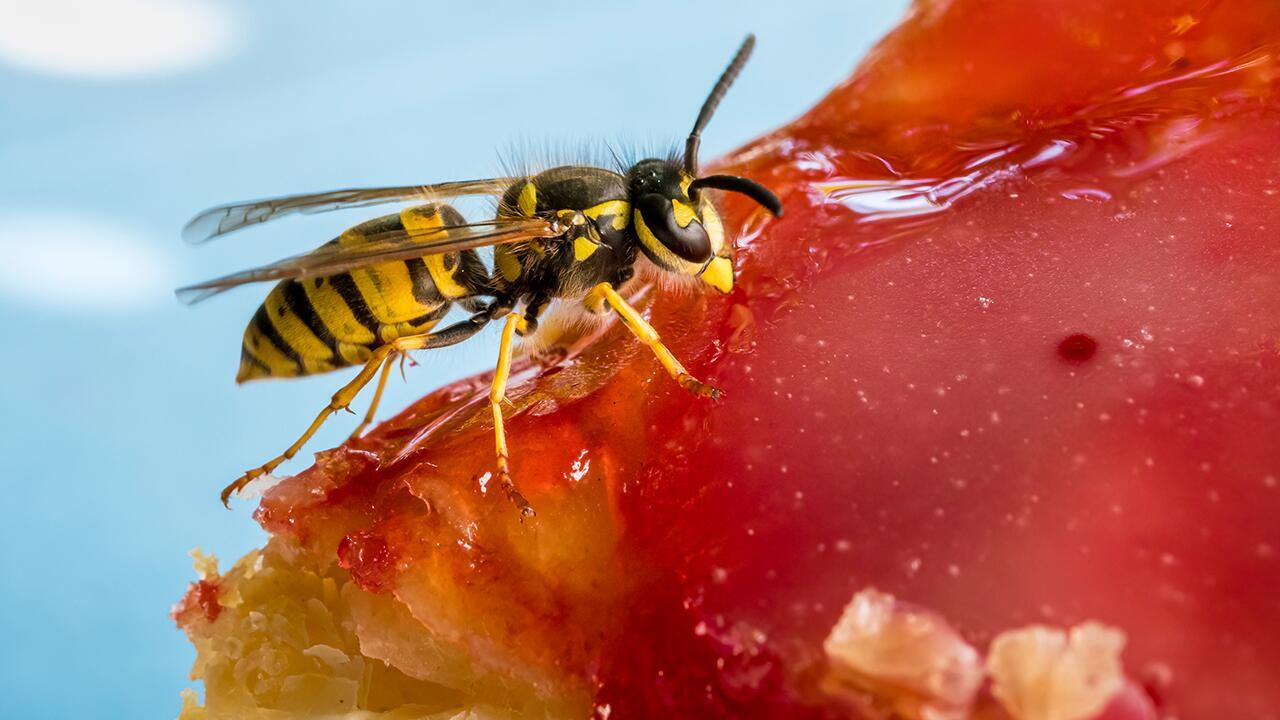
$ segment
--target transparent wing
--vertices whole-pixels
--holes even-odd
[[[568,229],[559,221],[536,218],[501,218],[495,220],[414,233],[401,229],[362,236],[359,244],[345,245],[333,241],[309,253],[288,258],[267,265],[178,289],[176,293],[179,299],[189,304],[194,304],[232,288],[251,283],[332,275],[367,265],[535,239],[551,238],[564,234]]]
[[[184,228],[183,237],[188,243],[199,244],[244,228],[296,213],[310,214],[401,201],[431,201],[463,196],[497,194],[503,192],[517,178],[492,178],[486,179],[411,186],[338,190],[320,193],[296,195],[228,204],[209,209],[195,216]]]

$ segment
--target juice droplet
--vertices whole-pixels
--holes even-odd
[[[1098,346],[1097,341],[1089,335],[1081,333],[1077,333],[1066,336],[1058,345],[1057,352],[1062,361],[1074,364],[1079,364],[1089,361],[1096,353]]]

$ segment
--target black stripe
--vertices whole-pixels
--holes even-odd
[[[331,283],[356,320],[367,329],[374,337],[373,345],[378,345],[382,342],[380,331],[381,325],[372,313],[354,280],[349,273],[341,273],[329,277]]]
[[[447,227],[458,226],[466,224],[465,218],[454,208],[451,205],[443,204],[439,206],[438,211],[441,215],[443,227]]]
[[[445,302],[433,310],[418,317],[407,321],[408,324],[416,326],[431,322],[437,321],[446,315],[451,308],[450,303]]]
[[[272,374],[271,368],[252,353],[248,346],[242,344],[242,352],[241,359],[242,363],[246,362],[269,376]]]
[[[273,344],[280,353],[295,364],[300,374],[305,374],[305,369],[301,358],[298,352],[284,340],[274,325],[264,303],[254,315],[252,322],[254,329]]]
[[[460,262],[461,272],[456,274],[454,278],[461,277],[460,284],[467,288],[472,294],[493,294],[493,289],[491,285],[491,274],[474,250],[460,252]]]
[[[443,293],[438,290],[422,258],[411,258],[404,261],[411,280],[413,297],[420,305],[433,306],[443,300]]]
[[[339,359],[337,341],[315,309],[303,286],[299,282],[290,280],[282,284],[282,296],[285,304],[292,313],[302,321],[316,338],[330,350],[332,359]]]
[[[359,235],[366,236],[404,229],[401,217],[397,214],[391,214],[372,219],[359,224],[353,229],[358,231]]]

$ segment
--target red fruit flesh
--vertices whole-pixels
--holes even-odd
[[[1271,2],[1028,1],[923,2],[849,80],[800,120],[733,155],[719,168],[759,179],[783,196],[786,218],[773,221],[735,199],[726,199],[727,227],[739,229],[737,289],[727,297],[642,290],[638,302],[690,372],[726,391],[719,403],[684,394],[624,328],[614,326],[560,368],[516,372],[507,416],[514,477],[539,514],[524,522],[492,480],[493,446],[485,377],[446,388],[269,493],[259,513],[265,526],[343,564],[364,590],[395,595],[431,630],[540,685],[584,687],[608,718],[845,717],[856,711],[822,690],[823,642],[853,593],[872,586],[939,614],[979,649],[1000,632],[1034,622],[1065,627],[1092,618],[1125,632],[1128,687],[1104,712],[1112,720],[1165,716],[1187,719],[1280,717],[1280,245],[1280,115],[1275,97],[1280,8]],[[1003,713],[986,697],[981,717]]]
[[[171,614],[175,621],[181,626],[185,626],[193,624],[200,620],[211,623],[216,621],[222,609],[218,602],[219,590],[218,584],[209,580],[203,579],[192,583],[181,601],[172,609]]]

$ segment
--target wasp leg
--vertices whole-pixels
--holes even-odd
[[[472,337],[485,327],[496,312],[499,316],[506,309],[492,310],[486,308],[472,316],[433,333],[403,337],[392,342],[393,348],[400,353],[415,350],[433,349],[454,345]]]
[[[295,456],[305,444],[319,429],[331,414],[340,410],[348,409],[350,404],[358,394],[395,350],[392,345],[383,345],[373,350],[371,357],[354,379],[340,389],[333,395],[329,404],[320,412],[307,429],[292,445],[281,454],[259,467],[248,471],[235,481],[223,489],[220,496],[223,504],[229,508],[230,495],[237,492],[254,479],[270,473],[280,465]]]
[[[473,313],[481,313],[486,310],[488,304],[484,301],[477,297],[466,297],[457,300],[457,304],[465,311]]]
[[[662,342],[656,330],[608,283],[600,283],[592,289],[584,301],[588,309],[594,312],[602,312],[606,303],[618,314],[639,340],[650,348],[662,366],[681,387],[697,396],[718,399],[721,395],[721,391],[694,378],[674,356]]]
[[[348,441],[360,437],[364,430],[372,423],[387,383],[390,372],[398,353],[390,352],[385,358],[375,391],[366,415],[349,436]],[[404,357],[401,353],[400,357]]]
[[[224,505],[229,507],[230,497],[254,479],[270,473],[280,465],[295,456],[305,444],[334,412],[348,408],[351,402],[378,371],[379,367],[384,366],[377,395],[381,394],[392,359],[397,355],[412,350],[429,349],[456,344],[476,334],[489,322],[492,316],[503,311],[500,307],[493,305],[467,319],[433,333],[403,337],[375,349],[363,368],[354,379],[334,394],[328,406],[322,410],[301,437],[283,453],[259,467],[247,472],[224,489],[220,496]],[[374,402],[375,407],[380,398],[376,396]],[[371,406],[369,417],[374,413]]]
[[[497,458],[497,478],[501,487],[524,517],[531,517],[535,515],[533,508],[516,487],[510,475],[504,421],[501,405],[506,400],[505,389],[509,377],[515,342],[514,337],[516,333],[524,334],[528,328],[528,320],[518,313],[508,313],[503,329],[499,357],[490,393],[490,402],[495,424],[495,446]],[[394,343],[398,351],[432,348],[456,343],[473,335],[486,325],[492,317],[506,310],[502,306],[495,304],[467,319],[436,333],[402,339]]]
[[[489,322],[489,314],[487,306],[481,302],[481,311],[469,318],[435,332],[422,335],[406,336],[392,342],[393,352],[386,357],[376,390],[369,409],[364,419],[350,437],[357,438],[372,421],[386,385],[393,362],[397,356],[403,359],[407,357],[407,351],[437,348],[456,344],[473,336]]]
[[[495,444],[497,460],[497,477],[500,484],[511,500],[517,507],[523,517],[531,517],[535,514],[533,509],[516,487],[510,475],[502,405],[506,399],[505,392],[514,350],[514,337],[517,332],[523,334],[527,327],[527,320],[518,313],[510,313],[506,318],[502,333],[499,357],[490,392],[490,403],[495,425]]]

